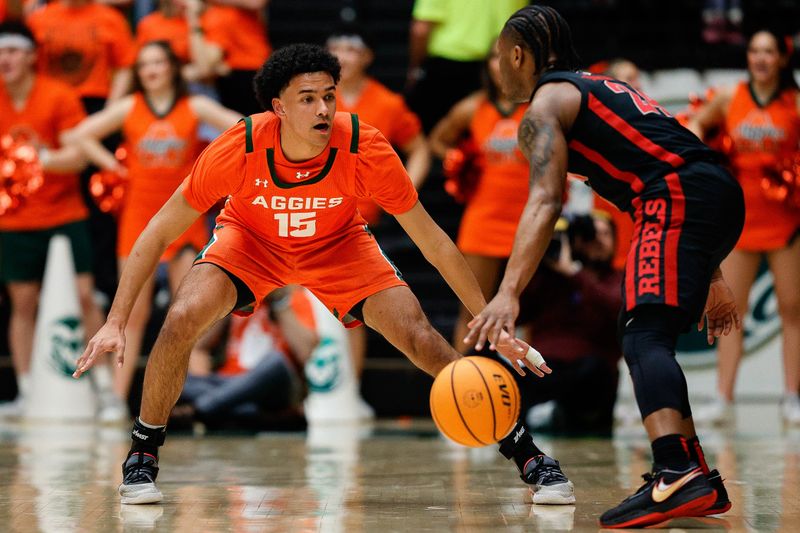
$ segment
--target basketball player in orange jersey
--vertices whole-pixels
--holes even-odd
[[[473,195],[467,200],[456,243],[476,277],[485,298],[490,299],[496,289],[504,263],[510,254],[518,222],[527,198],[529,165],[517,146],[517,131],[526,106],[513,103],[500,92],[498,85],[499,71],[496,47],[493,47],[487,62],[486,89],[475,93],[460,101],[433,129],[430,136],[431,146],[437,156],[444,159],[447,149],[455,148],[465,132],[469,134],[479,151],[477,163],[482,169]],[[471,348],[463,342],[471,315],[462,305],[453,336],[453,345],[464,354]]]
[[[327,49],[338,59],[341,66],[341,79],[337,87],[337,110],[357,114],[361,120],[378,129],[390,144],[399,150],[405,158],[405,168],[415,188],[419,189],[427,177],[431,163],[431,154],[418,117],[408,108],[402,96],[395,93],[367,74],[367,70],[374,60],[374,54],[365,31],[353,26],[345,26],[330,35],[326,43]],[[350,349],[356,375],[360,378],[366,353],[366,330],[361,327],[349,329]],[[357,201],[358,211],[371,226],[379,222],[382,212],[380,208],[373,200],[367,198]]]
[[[415,298],[392,263],[384,256],[355,207],[358,198],[370,196],[395,218],[474,314],[486,303],[476,281],[455,245],[427,214],[394,149],[376,129],[359,121],[356,115],[336,112],[336,83],[340,77],[338,60],[319,46],[298,43],[277,51],[263,66],[254,82],[255,93],[267,112],[248,117],[213,142],[198,159],[190,175],[148,225],[135,244],[126,266],[108,319],[79,360],[78,377],[102,354],[114,351],[121,363],[125,345],[125,327],[136,299],[166,248],[219,199],[228,197],[212,237],[181,284],[148,361],[140,415],[132,431],[133,445],[123,467],[122,503],[160,502],[162,496],[155,484],[158,467],[158,448],[164,441],[167,417],[180,393],[187,370],[189,352],[199,336],[216,321],[231,312],[250,314],[271,291],[292,283],[307,287],[348,327],[363,322],[378,331],[427,374],[434,375],[460,355],[431,327]],[[554,460],[542,456],[523,427],[518,427],[500,446],[518,464],[527,465],[525,481],[538,491],[562,498],[565,489],[573,490]],[[513,362],[518,373],[525,367],[541,377],[550,369],[526,344],[503,335],[497,339],[496,348]]]
[[[128,174],[129,184],[118,227],[117,253],[120,271],[124,269],[135,242],[150,220],[166,202],[191,169],[204,144],[198,136],[199,124],[204,122],[220,130],[228,129],[241,116],[202,95],[188,96],[181,75],[179,61],[166,41],[156,41],[144,45],[137,54],[134,79],[135,93],[110,104],[102,111],[90,116],[65,137],[71,142],[78,144],[94,164],[103,169]],[[125,365],[116,373],[115,390],[122,397],[127,397],[137,364],[145,328],[149,318],[155,278],[151,275],[143,286],[127,323]],[[169,284],[174,295],[181,280],[190,269],[195,256],[208,239],[204,218],[199,218],[165,250],[160,259],[168,265]],[[100,143],[100,139],[120,130],[129,155],[124,166]]]
[[[560,214],[567,172],[589,177],[589,184],[602,196],[630,214],[635,224],[635,235],[626,266],[619,329],[624,356],[630,370],[640,414],[652,445],[653,467],[639,490],[599,517],[602,528],[643,527],[681,516],[702,516],[725,512],[731,507],[720,474],[707,466],[694,426],[685,377],[674,353],[679,333],[705,320],[709,343],[741,325],[732,294],[718,268],[738,240],[745,216],[741,187],[719,163],[718,156],[651,99],[624,82],[576,70],[578,61],[567,22],[553,8],[537,5],[520,9],[506,22],[498,41],[502,90],[515,102],[530,102],[519,129],[519,146],[531,162],[530,193],[518,227],[514,244],[498,293],[470,324],[471,331],[467,339],[481,349],[486,339],[495,340],[502,331],[513,332],[519,311],[519,298],[545,254]]]
[[[783,202],[769,199],[762,190],[761,183],[770,174],[777,175],[783,168],[783,159],[797,157],[800,138],[800,93],[791,68],[786,41],[769,30],[761,30],[752,35],[747,50],[749,80],[723,90],[693,118],[688,126],[701,138],[714,128],[721,126],[732,142],[731,166],[745,193],[746,216],[743,233],[735,249],[722,264],[722,271],[731,286],[740,313],[747,313],[749,293],[764,255],[774,278],[774,286],[782,325],[784,373],[783,417],[789,423],[800,424],[800,290],[800,210]],[[719,349],[718,402],[704,413],[709,420],[720,422],[731,417],[736,377],[743,350],[743,332],[735,332],[728,338],[720,340]]]
[[[25,137],[36,147],[44,178],[42,187],[23,200],[20,206],[0,216],[0,275],[7,286],[11,304],[9,331],[10,348],[19,392],[17,400],[0,411],[7,415],[20,415],[30,386],[30,368],[37,312],[50,239],[56,233],[69,237],[76,274],[76,281],[85,332],[91,337],[102,324],[102,315],[94,300],[94,278],[91,272],[92,246],[87,223],[88,211],[81,196],[77,174],[86,164],[79,149],[62,145],[59,139],[63,132],[81,121],[85,115],[77,94],[70,86],[34,71],[38,53],[32,32],[23,24],[10,21],[0,24],[0,136]],[[111,391],[111,374],[105,363],[92,377],[99,394],[99,415],[103,420],[119,401]]]

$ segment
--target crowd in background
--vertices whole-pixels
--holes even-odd
[[[138,234],[185,178],[203,147],[243,116],[261,112],[251,90],[252,77],[271,52],[265,0],[159,0],[157,7],[148,1],[59,0],[47,3],[0,0],[0,135],[35,146],[45,184],[0,215],[0,265],[10,304],[9,343],[19,391],[15,401],[0,408],[1,414],[20,414],[27,391],[36,314],[49,239],[56,233],[70,238],[86,335],[96,332]],[[507,17],[528,2],[521,0],[476,0],[471,10],[446,0],[416,0],[409,28],[409,60],[403,96],[367,73],[375,58],[374,36],[363,27],[343,23],[329,31],[325,44],[343,65],[336,106],[377,127],[397,149],[416,188],[442,165],[446,191],[465,207],[456,241],[489,301],[498,285],[527,196],[530,168],[517,146],[517,129],[527,106],[513,103],[500,92],[493,43]],[[735,87],[718,87],[714,97],[695,106],[685,120],[692,132],[721,149],[746,192],[747,220],[742,240],[722,267],[744,313],[749,289],[764,256],[774,276],[783,330],[785,390],[783,417],[800,424],[800,205],[791,180],[781,184],[783,173],[800,168],[800,93],[791,73],[791,48],[782,34],[762,30],[747,41],[748,78]],[[326,317],[311,293],[292,287],[274,293],[252,318],[231,317],[204,337],[192,353],[189,378],[174,413],[175,421],[215,426],[281,424],[292,426],[305,415],[309,420],[342,417],[341,410],[313,397],[346,387],[352,419],[374,415],[356,392],[368,348],[364,326],[347,332]],[[520,381],[530,424],[568,433],[610,433],[619,375],[616,314],[621,302],[620,284],[632,228],[629,217],[596,197],[593,210],[564,214],[544,262],[522,298],[521,334],[541,351],[555,373],[534,388]],[[128,401],[160,277],[173,293],[209,238],[214,212],[175,241],[162,258],[162,274],[150,280],[127,325],[125,362],[120,370],[108,365],[92,372],[101,421],[128,420]],[[720,341],[719,401],[702,418],[719,423],[729,417],[742,345],[741,334]],[[709,2],[704,38],[714,43],[727,23],[727,40],[742,38],[738,2]],[[628,60],[612,59],[590,70],[622,80],[638,91],[638,68]],[[93,184],[109,186],[115,179],[128,183],[123,203],[91,189]],[[370,225],[380,225],[382,213],[375,203],[363,198],[358,209]],[[453,345],[462,352],[468,312],[462,307],[453,333]]]

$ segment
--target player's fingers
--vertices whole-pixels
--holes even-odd
[[[471,344],[476,341],[479,334],[480,330],[486,322],[486,318],[480,315],[478,315],[471,320],[467,325],[469,329],[467,334],[464,339],[464,344]]]
[[[91,367],[93,361],[96,356],[96,351],[98,350],[97,345],[90,344],[86,351],[76,363],[76,369],[73,374],[73,377],[76,378],[80,377],[86,370]]]
[[[493,326],[488,333],[488,337],[492,345],[492,350],[503,332],[504,328],[502,321],[496,320]]]
[[[542,370],[537,367],[530,361],[528,359],[524,359],[525,366],[529,369],[537,376],[541,378],[545,375],[542,371]]]
[[[542,363],[538,368],[545,374],[552,374],[552,368],[551,370],[547,364],[548,363]]]
[[[522,368],[524,366],[523,361],[519,360],[521,359],[516,359],[516,360],[512,362],[512,366],[517,373],[521,376],[525,376],[526,374]]]
[[[723,335],[727,336],[730,332],[733,326],[734,322],[733,316],[729,314],[725,318],[723,333]]]
[[[486,319],[483,325],[479,330],[478,337],[475,346],[475,350],[481,350],[485,344],[488,338],[490,331],[494,324],[494,318]]]
[[[704,315],[699,321],[697,325],[697,332],[702,331],[704,325],[705,317]]]

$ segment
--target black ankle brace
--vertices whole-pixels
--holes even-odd
[[[156,455],[158,447],[164,444],[166,433],[166,428],[153,429],[143,425],[137,416],[134,422],[134,425],[131,434],[132,443],[131,452],[142,451]]]
[[[535,445],[529,432],[520,421],[517,424],[507,437],[500,441],[500,453],[508,459],[513,459],[521,472],[524,467],[524,465],[529,459],[538,455],[543,455],[543,452]]]

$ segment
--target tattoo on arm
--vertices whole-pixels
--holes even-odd
[[[531,169],[530,175],[532,186],[535,178],[545,172],[550,165],[553,153],[553,143],[555,135],[554,129],[552,125],[540,119],[527,116],[523,118],[518,131],[518,138],[520,149],[529,158]]]

